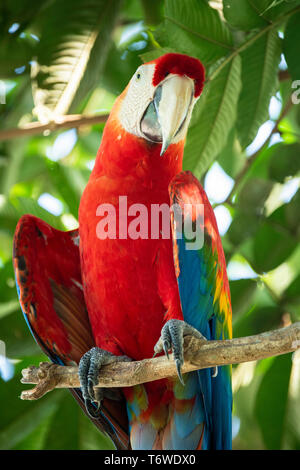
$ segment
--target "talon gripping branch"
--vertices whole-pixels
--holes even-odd
[[[208,369],[181,375],[183,338],[186,333],[211,339],[227,339],[231,337],[231,303],[224,255],[213,211],[202,187],[190,172],[182,172],[184,143],[193,107],[202,92],[204,81],[204,68],[197,59],[178,54],[167,54],[154,61],[140,66],[123,92],[116,101],[106,124],[95,165],[81,200],[79,215],[79,230],[61,233],[39,219],[26,215],[18,222],[14,242],[14,264],[21,306],[29,327],[39,345],[52,361],[61,364],[78,363],[81,388],[72,392],[97,426],[112,438],[117,448],[148,449],[227,449],[231,447],[231,370],[229,366],[214,370]],[[137,215],[137,205],[145,207],[150,215],[152,205],[175,204],[183,210],[182,227],[171,217],[171,237],[132,237],[122,229],[122,237],[98,235],[99,207],[115,207],[116,233],[120,233],[119,196],[126,196],[131,219]],[[157,354],[173,350],[179,378],[161,380],[122,390],[121,398],[111,390],[94,389],[101,365],[118,360],[137,360],[153,357],[154,347]],[[188,222],[202,227],[203,243],[196,249],[189,249],[186,235],[179,237]],[[201,216],[196,209],[200,204],[205,209]]]

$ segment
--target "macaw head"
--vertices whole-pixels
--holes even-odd
[[[170,53],[162,56],[158,59],[140,66],[135,73],[121,96],[121,101],[118,107],[118,119],[123,128],[129,133],[153,143],[161,144],[161,155],[163,155],[170,144],[177,143],[185,139],[193,108],[203,89],[205,73],[204,65],[197,59],[182,54]]]

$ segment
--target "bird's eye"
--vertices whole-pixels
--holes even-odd
[[[141,78],[141,74],[139,73],[137,73],[136,78],[139,80]]]
[[[168,72],[165,72],[165,77],[167,77],[168,76],[170,72],[166,71]]]

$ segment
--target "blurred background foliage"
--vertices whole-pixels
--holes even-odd
[[[12,265],[12,239],[16,224],[21,215],[30,213],[63,230],[75,228],[80,197],[94,163],[104,124],[87,125],[80,115],[106,115],[139,64],[169,51],[185,53],[200,58],[206,66],[207,80],[205,90],[195,109],[186,144],[184,166],[200,178],[214,207],[225,249],[232,294],[234,337],[250,335],[287,325],[300,319],[300,191],[300,80],[300,0],[165,0],[0,0],[0,339],[5,342],[7,360],[0,356],[0,417],[0,449],[91,449],[112,448],[111,443],[96,430],[66,391],[56,391],[34,403],[20,401],[20,370],[45,358],[38,349],[22,317],[17,298]],[[300,357],[297,353],[234,366],[233,445],[235,449],[300,449]],[[60,127],[65,114],[72,114],[76,124]]]

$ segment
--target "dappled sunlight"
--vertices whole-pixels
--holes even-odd
[[[234,180],[229,176],[226,173],[216,161],[211,167],[206,174],[204,184],[204,188],[211,203],[220,203],[225,201],[231,190],[234,184]]]
[[[77,140],[77,134],[75,129],[71,129],[60,134],[58,136],[55,140],[53,145],[46,150],[46,154],[48,158],[54,161],[60,160],[67,156],[71,152],[75,145]]]
[[[220,235],[223,236],[227,231],[231,223],[232,219],[232,217],[229,210],[224,206],[220,205],[221,206],[217,206],[214,210]]]
[[[255,372],[257,361],[251,361],[253,362],[242,363],[238,365],[233,369],[232,380],[233,392],[235,393],[242,387],[246,387],[250,384],[253,379]]]
[[[239,255],[236,255],[235,257],[231,259],[227,266],[227,270],[228,276],[230,280],[247,279],[252,279],[258,276],[253,270],[249,264],[245,259]]]

